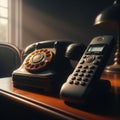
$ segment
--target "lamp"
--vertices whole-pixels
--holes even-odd
[[[116,72],[120,73],[120,2],[119,4],[117,0],[115,0],[113,5],[103,10],[96,18],[94,23],[94,27],[97,28],[103,29],[106,30],[116,30],[117,32],[116,49],[114,57],[114,61],[113,65],[110,65],[105,68],[105,72]]]

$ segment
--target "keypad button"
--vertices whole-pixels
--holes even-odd
[[[76,76],[79,74],[77,73],[72,74],[75,76]]]
[[[82,80],[82,79],[79,75],[76,79],[79,81]]]
[[[75,77],[70,78],[73,80],[74,80],[77,78]]]
[[[85,86],[87,84],[83,81],[80,81],[80,85]]]
[[[85,56],[87,55],[83,56],[84,60],[87,56]]]
[[[97,67],[93,66],[88,67],[91,69],[95,69]]]
[[[90,77],[92,76],[89,74],[84,75],[89,78]]]
[[[81,74],[77,74],[82,77],[83,76],[85,75],[83,73],[79,73]]]
[[[79,69],[83,67],[81,66],[80,64],[78,67]]]
[[[82,64],[85,62],[85,61],[84,60],[79,63]]]
[[[91,56],[87,58],[86,61],[88,63],[90,63],[94,61],[95,59],[95,57],[93,56]]]
[[[74,81],[74,84],[77,85],[79,84],[79,81],[75,80],[77,81]]]
[[[83,81],[87,82],[89,80],[87,78],[83,78]]]
[[[77,69],[76,72],[80,72],[80,69]]]
[[[84,66],[84,69],[87,69],[88,67],[89,66]]]
[[[73,84],[73,81],[71,80],[68,82],[71,84]]]
[[[86,71],[89,73],[93,73],[93,71],[91,70]]]
[[[94,65],[99,65],[100,62],[96,60],[96,61],[93,62]]]
[[[83,70],[80,71],[84,73],[87,71],[83,69]]]

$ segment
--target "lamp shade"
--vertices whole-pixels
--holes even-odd
[[[94,23],[94,27],[102,29],[105,29],[110,30],[115,29],[119,26],[120,22],[120,14],[119,16],[120,12],[120,4],[115,1],[113,5],[103,10],[96,18]]]

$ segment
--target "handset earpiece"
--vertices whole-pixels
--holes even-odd
[[[48,48],[52,48],[54,44],[54,41],[48,40],[44,41],[42,41],[34,43],[26,47],[22,54],[23,61],[26,57],[28,57],[26,56],[35,50],[35,49]]]
[[[73,43],[68,46],[66,50],[65,56],[70,59],[73,60],[77,60],[78,61],[81,57],[83,53],[84,52],[86,47],[84,47],[86,46],[80,43],[76,43],[78,42],[74,43]]]
[[[66,50],[65,57],[67,57],[70,61],[71,64],[74,69],[77,64],[82,55],[85,50],[85,48],[86,48],[84,44],[78,43],[73,43],[69,45]]]
[[[29,54],[34,51],[36,46],[34,45],[36,44],[32,44],[28,46],[23,50],[22,55],[22,60],[24,60],[28,55]]]
[[[56,54],[58,54],[60,56],[64,56],[65,58],[66,49],[69,45],[73,43],[73,42],[69,40],[70,41],[67,40],[65,41],[55,41],[54,43],[54,47],[56,50]]]

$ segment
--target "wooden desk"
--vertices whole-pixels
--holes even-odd
[[[112,97],[104,102],[106,102],[109,103],[109,101],[112,101],[108,106],[106,106],[106,103],[103,104],[104,107],[99,108],[101,105],[96,109],[94,105],[89,107],[89,109],[79,108],[67,105],[68,104],[65,104],[63,100],[62,100],[58,97],[50,96],[36,92],[25,90],[20,89],[13,87],[12,79],[10,78],[4,78],[0,79],[0,97],[4,97],[3,98],[14,102],[19,104],[23,105],[28,108],[38,112],[38,113],[42,113],[46,115],[54,117],[54,119],[69,119],[67,120],[73,119],[92,120],[120,120],[120,107],[119,102],[120,84],[120,74],[106,73],[105,72],[102,76],[102,79],[106,79],[110,81],[112,86],[112,90],[114,94]],[[115,100],[114,98],[111,98],[115,96]],[[110,99],[113,99],[114,99],[113,101],[111,100]],[[102,104],[101,103],[97,103],[100,104]],[[104,100],[104,98],[102,99]],[[104,105],[105,104],[105,106]]]

